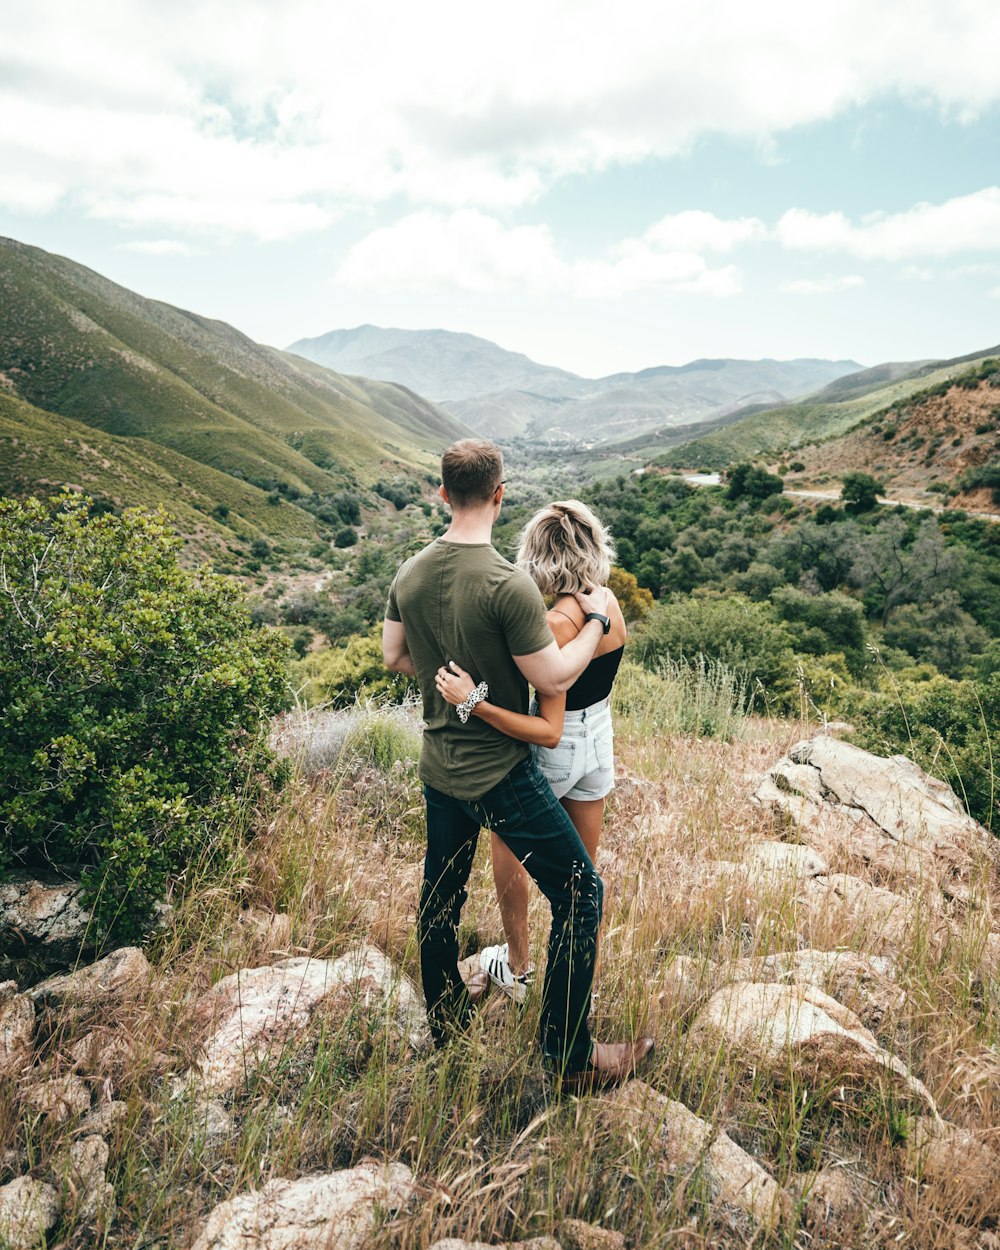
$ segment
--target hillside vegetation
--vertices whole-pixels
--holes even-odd
[[[368,492],[387,472],[418,477],[434,464],[441,447],[465,432],[455,419],[405,389],[389,384],[348,379],[296,357],[255,343],[229,326],[134,294],[73,262],[10,240],[0,240],[0,394],[3,398],[3,487],[22,491],[50,483],[75,482],[106,496],[109,505],[156,504],[199,510],[205,501],[228,510],[224,527],[201,522],[194,530],[208,543],[221,538],[239,545],[259,532],[272,537],[319,537],[325,525],[301,500],[321,501],[341,491]],[[83,426],[94,431],[88,453]],[[74,468],[67,462],[79,452],[83,461]]]
[[[907,402],[912,396],[969,372],[970,365],[982,363],[998,352],[996,348],[953,360],[933,363],[922,362],[901,376],[893,376],[898,366],[883,366],[837,381],[809,399],[793,405],[758,409],[703,436],[676,443],[668,429],[645,441],[628,444],[629,457],[645,457],[658,466],[716,470],[738,461],[792,456],[801,446],[841,436],[890,405]]]
[[[798,447],[794,452],[795,471],[786,475],[788,488],[823,484],[855,471],[869,471],[884,485],[884,495],[932,505],[948,498],[958,506],[1000,512],[992,499],[981,509],[982,501],[966,494],[980,481],[984,468],[1000,464],[1000,360],[989,358],[980,366],[951,379],[920,390],[883,408],[841,437]]]

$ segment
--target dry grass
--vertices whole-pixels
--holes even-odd
[[[849,1171],[865,1196],[861,1212],[841,1227],[840,1241],[818,1242],[803,1219],[767,1239],[739,1209],[713,1199],[700,1172],[679,1176],[663,1169],[658,1151],[601,1111],[601,1098],[557,1100],[545,1083],[535,1041],[538,1003],[519,1010],[498,996],[481,1009],[467,1038],[442,1054],[412,1054],[377,1014],[341,1000],[316,1018],[307,1036],[275,1057],[227,1105],[233,1129],[216,1145],[195,1102],[173,1096],[171,1079],[189,1067],[206,1026],[197,1005],[203,991],[226,974],[292,954],[335,955],[360,942],[373,942],[417,980],[414,922],[423,852],[422,804],[413,761],[414,728],[404,714],[369,711],[300,735],[302,770],[227,878],[192,886],[150,952],[156,978],[148,994],[115,1010],[42,1021],[40,1058],[50,1072],[80,1071],[99,1101],[125,1103],[109,1138],[118,1214],[106,1227],[88,1228],[67,1208],[58,1244],[131,1248],[185,1245],[216,1202],[268,1179],[351,1165],[369,1155],[405,1161],[417,1174],[421,1200],[379,1232],[379,1244],[418,1250],[447,1235],[497,1242],[551,1231],[560,1218],[579,1217],[619,1229],[635,1247],[870,1245],[912,1247],[970,1245],[997,1224],[1000,1185],[969,1192],[960,1179],[918,1186],[900,1161],[914,1109],[888,1087],[828,1090],[791,1068],[779,1078],[749,1068],[730,1052],[691,1043],[688,1030],[698,1003],[723,984],[735,961],[811,946],[865,948],[867,938],[842,919],[806,923],[787,883],[755,884],[705,870],[710,860],[739,861],[749,846],[774,832],[749,797],[754,781],[808,726],[777,721],[747,721],[732,742],[670,734],[667,714],[647,703],[618,716],[619,785],[612,800],[598,865],[607,886],[593,1032],[608,1040],[651,1029],[658,1048],[645,1080],[724,1130],[785,1186],[797,1173],[831,1165]],[[982,933],[973,923],[941,950],[915,932],[899,963],[906,1003],[879,1024],[878,1042],[906,1059],[936,1096],[942,1116],[997,1144],[1000,1137],[1000,1002],[994,981],[984,973]],[[8,1143],[0,1183],[30,1168],[38,1176],[58,1175],[77,1127],[28,1111],[11,1088],[0,1089],[0,1141]],[[471,879],[460,937],[463,955],[500,935],[485,837]],[[543,956],[547,916],[541,899],[531,909],[537,960]],[[689,987],[680,994],[668,973],[677,955],[689,959]],[[95,1030],[97,1038],[84,1060],[74,1061],[76,1042]],[[289,916],[285,927],[268,923],[275,912]]]

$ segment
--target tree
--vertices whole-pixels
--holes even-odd
[[[165,514],[133,510],[91,518],[85,500],[67,493],[53,500],[0,500],[0,864],[0,869],[14,865],[80,874],[98,926],[123,938],[137,933],[168,879],[205,855],[220,853],[271,760],[266,745],[267,719],[286,703],[286,645],[272,631],[254,627],[239,588],[210,572],[185,570],[177,563],[181,540],[168,529]]]
[[[841,498],[847,510],[855,514],[870,511],[877,506],[877,497],[884,493],[885,485],[869,474],[862,472],[853,472],[845,475],[842,480]]]
[[[733,500],[744,498],[755,500],[762,500],[772,495],[781,494],[784,488],[781,477],[768,473],[763,467],[746,463],[740,463],[730,468],[727,474],[727,498]]]

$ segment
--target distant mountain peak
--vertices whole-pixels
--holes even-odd
[[[781,401],[804,395],[861,368],[856,362],[749,360],[707,358],[680,365],[658,365],[633,373],[616,373],[596,380],[543,364],[475,335],[438,329],[406,330],[365,325],[295,342],[288,350],[338,371],[395,382],[436,401],[472,428],[499,438],[520,435],[565,441],[572,435],[587,443],[632,437],[654,428],[707,420],[742,402],[746,396],[766,393]]]

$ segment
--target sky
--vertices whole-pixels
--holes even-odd
[[[960,355],[1000,343],[1000,7],[995,0],[697,0],[509,0],[504,4],[443,0],[170,0],[0,0],[0,234],[65,255],[142,294],[229,322],[258,341],[278,345],[361,324],[465,331],[589,377],[712,356],[851,359],[864,365]]]

